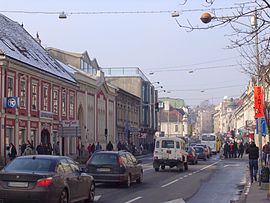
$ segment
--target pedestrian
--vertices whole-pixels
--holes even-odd
[[[52,155],[53,151],[53,149],[51,143],[48,143],[47,148],[47,153],[48,155]]]
[[[224,157],[227,158],[228,158],[228,154],[230,153],[230,148],[228,143],[227,141],[224,145]]]
[[[10,143],[9,146],[9,151],[8,155],[10,159],[10,161],[11,161],[16,158],[17,154],[17,151],[15,145],[12,143]]]
[[[237,142],[234,140],[233,145],[233,157],[236,158],[237,158],[238,146]]]
[[[264,145],[262,150],[263,152],[263,159],[265,163],[265,167],[267,164],[269,153],[269,142],[266,142],[268,143],[264,143],[266,144]]]
[[[38,155],[39,154],[46,154],[47,153],[46,150],[47,152],[45,145],[44,147],[43,143],[41,143],[37,146],[36,150]]]
[[[230,153],[229,154],[229,158],[233,158],[233,143],[231,141],[229,145]]]
[[[122,145],[120,140],[117,145],[117,147],[118,151],[122,150]]]
[[[33,155],[33,151],[31,147],[31,145],[27,144],[26,149],[24,151],[23,156],[32,155]]]
[[[99,142],[97,142],[96,149],[96,151],[98,151],[102,150],[102,147]]]
[[[247,152],[249,155],[249,165],[250,175],[251,183],[253,183],[253,178],[256,182],[257,180],[258,164],[259,153],[259,149],[256,145],[254,141],[252,141],[248,149],[247,148]]]
[[[244,146],[242,140],[239,145],[238,152],[238,158],[240,158],[241,157],[242,159],[244,151]]]
[[[55,155],[59,156],[60,154],[60,143],[58,140],[55,144],[54,142],[53,149],[54,155]]]
[[[92,149],[91,144],[90,142],[87,148],[89,158],[90,158],[92,154]]]
[[[22,156],[25,150],[27,145],[26,144],[24,141],[23,144],[22,144],[20,149],[21,153],[21,157]]]
[[[109,151],[113,151],[113,144],[111,142],[110,140],[106,147],[106,150]]]
[[[94,142],[91,146],[92,155],[95,151],[96,149]]]

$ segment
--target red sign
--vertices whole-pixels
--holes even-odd
[[[261,86],[255,86],[254,89],[254,106],[255,114],[255,118],[264,118],[264,102],[263,91],[263,87]]]

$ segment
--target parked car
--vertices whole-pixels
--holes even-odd
[[[141,160],[137,160],[132,154],[126,151],[100,151],[93,154],[86,164],[87,169],[88,173],[94,176],[95,182],[102,183],[109,183],[113,182],[124,183],[126,187],[130,187],[131,182],[135,181],[138,183],[143,183],[143,169],[141,164]]]
[[[187,157],[188,163],[194,164],[193,165],[198,163],[197,156],[198,158],[198,156],[195,149],[191,146],[188,146],[186,151],[188,152],[188,156]]]
[[[0,171],[0,202],[24,202],[47,203],[55,203],[74,202],[84,200],[87,202],[93,202],[95,194],[95,183],[93,177],[81,171],[79,166],[75,161],[68,157],[45,155],[33,155],[29,156],[22,156],[15,159]]]
[[[211,154],[210,155],[210,150],[206,145],[200,144],[196,144],[196,146],[200,146],[203,147],[205,152],[206,152],[207,156],[207,158],[210,158]]]
[[[207,153],[204,148],[205,147],[199,146],[194,146],[195,152],[196,150],[197,158],[197,159],[201,159],[205,161],[207,160]]]

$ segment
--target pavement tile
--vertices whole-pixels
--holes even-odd
[[[267,195],[268,191],[266,190],[261,189],[261,187],[260,187],[258,182],[253,182],[255,183],[251,184],[249,191],[246,198],[246,203],[270,203],[270,200],[267,199]]]

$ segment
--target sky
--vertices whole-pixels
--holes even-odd
[[[203,11],[193,11],[199,9],[213,11],[216,7],[215,14],[225,16],[231,14],[229,9],[216,9],[220,8],[229,8],[238,4],[240,0],[216,0],[212,7],[207,7],[203,0],[189,0],[184,6],[181,0],[172,0],[168,1],[162,0],[113,0],[48,0],[44,1],[32,0],[12,0],[6,1],[0,0],[1,5],[0,12],[18,23],[23,23],[25,29],[33,36],[38,32],[44,47],[53,47],[73,52],[82,52],[87,51],[92,59],[96,58],[101,67],[139,67],[159,91],[159,97],[168,97],[184,99],[187,105],[194,106],[207,99],[214,104],[221,102],[224,96],[237,98],[244,92],[250,76],[243,72],[241,64],[245,63],[241,57],[238,49],[227,49],[231,44],[229,35],[233,34],[230,27],[219,27],[214,29],[190,31],[179,27],[176,20],[180,23],[188,25],[190,23],[195,26],[203,26],[200,17]],[[31,14],[4,12],[5,11],[20,11],[68,12],[109,12],[114,11],[118,12],[157,11],[180,11],[180,17],[172,18],[170,12],[139,14],[74,14],[68,15],[67,19],[59,19],[57,14]],[[154,82],[160,82],[159,86]]]

